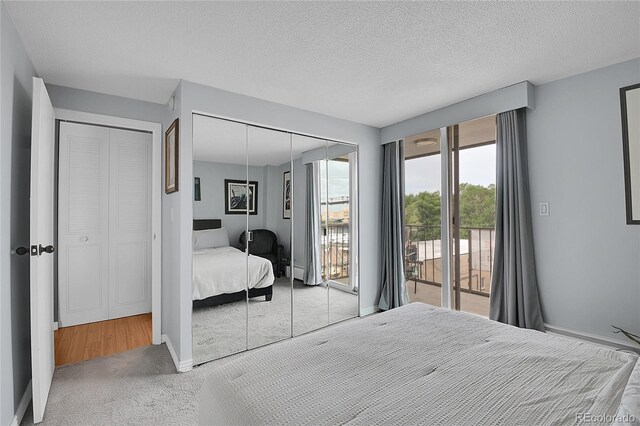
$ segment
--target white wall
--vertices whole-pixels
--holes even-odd
[[[621,121],[619,88],[640,82],[640,60],[637,59],[535,87],[536,108],[527,114],[529,161],[535,252],[544,320],[548,324],[612,339],[618,338],[611,331],[612,324],[640,333],[640,225],[626,225],[625,210]],[[538,203],[550,202],[550,216],[542,217],[537,214]]]
[[[19,246],[29,247],[30,138],[31,134],[32,81],[36,73],[4,6],[0,4],[0,193],[0,425],[10,424],[16,414],[16,410],[31,378],[29,287],[29,256],[17,256],[9,252]]]
[[[360,146],[360,209],[361,213],[360,230],[361,257],[364,264],[361,271],[361,307],[365,310],[371,309],[377,301],[379,282],[379,270],[378,265],[380,241],[379,234],[379,224],[381,172],[381,153],[379,129],[283,105],[183,81],[179,87],[181,94],[180,116],[181,126],[180,134],[181,140],[180,179],[191,183],[193,176],[193,164],[191,114],[195,111],[315,136],[355,143]],[[191,234],[193,211],[193,185],[181,185],[180,200],[181,217],[180,222],[180,342],[179,357],[182,362],[190,361],[192,353],[191,340],[191,277],[192,273],[191,258]]]

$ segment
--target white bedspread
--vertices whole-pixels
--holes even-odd
[[[244,290],[247,283],[247,258],[242,251],[232,247],[221,247],[211,249],[197,250],[193,252],[193,300],[200,300],[209,297],[226,293],[232,293]],[[272,285],[275,279],[271,262],[261,257],[250,255],[248,259],[249,270],[248,279],[248,288],[260,288]]]
[[[576,424],[579,413],[614,417],[638,356],[570,339],[512,327],[472,315],[415,303],[388,312],[350,321],[251,352],[218,368],[206,380],[201,392],[199,424],[348,425],[397,424],[470,425],[481,424],[525,425]]]

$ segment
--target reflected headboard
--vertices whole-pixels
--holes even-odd
[[[222,223],[221,219],[193,219],[193,230],[218,229],[222,227]]]

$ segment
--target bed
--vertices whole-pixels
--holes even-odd
[[[452,311],[419,303],[413,303],[397,309],[340,324],[284,342],[252,351],[215,369],[205,381],[200,395],[199,424],[352,425],[390,424],[495,424],[518,425],[571,424],[609,424],[626,420],[640,421],[640,366],[637,355],[562,337],[505,325],[475,315]]]
[[[194,233],[193,268],[193,279],[192,292],[194,308],[212,306],[245,300],[247,296],[246,286],[248,281],[248,296],[251,298],[265,296],[265,300],[270,301],[273,293],[272,286],[275,279],[271,262],[265,259],[251,255],[247,257],[243,251],[229,245],[227,236],[226,242],[219,244],[205,244],[201,247],[196,245],[196,232]],[[220,219],[199,219],[193,221],[193,231],[222,230],[222,223]],[[248,264],[248,280],[246,278]]]

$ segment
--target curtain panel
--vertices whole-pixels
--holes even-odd
[[[383,147],[383,170],[381,238],[381,257],[380,261],[382,282],[378,307],[383,310],[387,310],[401,306],[408,303],[408,296],[405,282],[404,261],[404,152],[403,141],[387,143]]]
[[[494,262],[490,298],[490,319],[520,327],[544,331],[544,324],[541,311],[535,264],[527,158],[526,127],[526,109],[521,109],[501,113],[496,116],[497,133],[496,140],[497,165],[496,188],[496,226]]]

